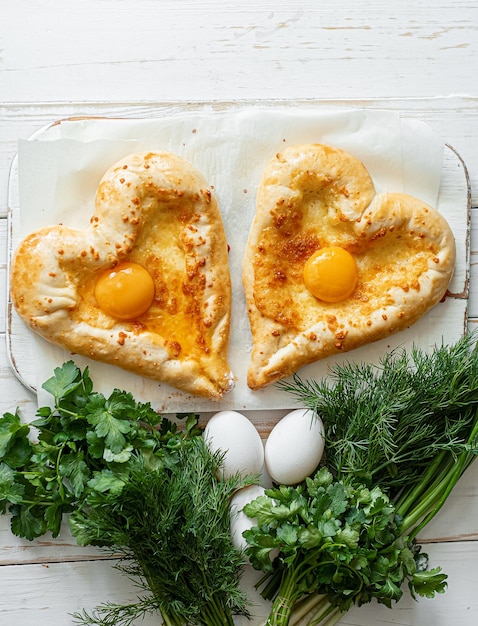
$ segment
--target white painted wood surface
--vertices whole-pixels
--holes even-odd
[[[365,5],[351,0],[290,2],[263,0],[232,5],[216,0],[136,0],[85,0],[76,4],[57,0],[0,0],[0,296],[0,412],[20,408],[28,419],[36,413],[35,397],[12,375],[5,344],[6,319],[3,303],[6,299],[7,191],[10,166],[17,149],[17,142],[57,119],[78,115],[153,117],[169,103],[271,100],[316,100],[332,108],[347,105],[399,111],[402,115],[427,121],[461,155],[468,169],[471,189],[471,251],[469,327],[478,327],[478,3],[474,1],[427,2],[372,0]],[[72,625],[69,613],[105,600],[121,601],[133,597],[134,590],[96,550],[78,548],[65,530],[59,539],[24,542],[10,535],[7,516],[0,517],[0,626]],[[341,623],[353,626],[393,624],[412,626],[447,625],[472,626],[476,625],[478,572],[478,463],[470,469],[443,510],[423,536],[433,564],[442,565],[449,575],[449,591],[435,600],[415,603],[406,598],[392,611],[373,606],[351,612]]]

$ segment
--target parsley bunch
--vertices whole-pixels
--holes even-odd
[[[166,624],[177,626],[184,624],[232,625],[232,614],[247,614],[247,601],[239,586],[244,556],[233,548],[230,533],[229,501],[235,490],[252,482],[256,479],[236,477],[220,482],[216,478],[223,459],[220,453],[212,454],[206,446],[195,415],[185,415],[183,428],[157,414],[148,403],[137,403],[129,392],[114,390],[108,398],[94,391],[87,367],[82,373],[73,362],[66,362],[43,386],[53,397],[53,406],[39,408],[36,420],[30,425],[22,423],[19,413],[6,413],[0,420],[0,513],[10,513],[12,533],[31,540],[48,532],[58,537],[63,518],[67,513],[71,532],[80,545],[96,545],[123,555],[116,565],[120,570],[135,578],[145,593],[135,604],[118,606],[105,603],[90,615],[86,612],[73,616],[81,624],[128,626],[148,612],[158,611]]]
[[[443,592],[445,576],[438,570],[425,570],[426,563],[416,546],[411,545],[402,534],[401,519],[396,513],[395,506],[378,486],[370,489],[363,485],[352,486],[336,480],[325,466],[299,486],[270,488],[266,493],[245,506],[244,511],[248,516],[257,520],[257,525],[243,533],[248,544],[247,551],[254,567],[269,573],[272,579],[264,592],[265,598],[272,591],[273,602],[268,625],[287,625],[296,602],[310,594],[318,594],[316,612],[322,619],[347,610],[354,604],[359,606],[374,599],[389,607],[403,595],[402,584],[406,581],[413,594],[422,594],[425,588],[434,592]]]

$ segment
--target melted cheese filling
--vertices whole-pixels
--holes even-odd
[[[125,330],[135,334],[150,333],[150,340],[156,340],[166,347],[171,358],[179,358],[181,353],[194,354],[210,352],[211,333],[202,300],[206,286],[204,271],[205,258],[201,256],[197,244],[191,235],[200,216],[194,214],[194,209],[185,207],[181,214],[164,212],[158,212],[155,220],[146,223],[127,259],[128,264],[137,264],[146,269],[154,284],[154,298],[144,312],[136,316],[124,318]],[[108,330],[113,329],[119,318],[106,308],[98,305],[95,289],[98,278],[93,279],[78,272],[70,277],[76,285],[82,301],[71,314],[72,318]]]
[[[429,260],[438,253],[438,246],[428,239],[424,233],[411,231],[401,227],[394,227],[366,239],[358,239],[354,231],[354,224],[340,217],[323,203],[311,200],[299,207],[292,204],[286,209],[281,208],[273,216],[272,225],[263,230],[258,241],[254,258],[255,304],[262,315],[299,332],[304,331],[322,320],[325,326],[333,325],[338,315],[352,326],[365,323],[374,312],[395,303],[392,293],[397,288],[406,292],[419,289],[419,279],[428,269]],[[320,300],[304,285],[304,268],[309,258],[320,249],[331,246],[344,248],[352,254],[356,264],[358,275],[356,286],[348,297],[337,302]]]

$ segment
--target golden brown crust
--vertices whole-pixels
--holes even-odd
[[[250,232],[243,268],[243,280],[253,341],[253,346],[247,384],[254,390],[291,375],[304,365],[341,352],[349,351],[409,327],[444,297],[455,266],[455,241],[447,222],[437,211],[416,198],[400,193],[376,194],[372,180],[362,163],[344,151],[317,144],[293,146],[275,157],[265,170],[257,195],[256,215]],[[342,302],[331,304],[316,299],[306,288],[303,281],[304,264],[311,254],[323,246],[338,245],[352,253],[358,266],[359,282],[352,296]]]
[[[28,236],[19,246],[12,259],[11,294],[14,306],[28,326],[46,339],[71,351],[169,384],[190,394],[218,399],[233,387],[233,378],[227,360],[230,321],[231,291],[226,238],[218,205],[202,175],[189,163],[172,153],[156,152],[130,155],[110,168],[101,180],[96,197],[94,214],[85,230],[77,230],[59,225],[45,228]],[[149,310],[135,320],[127,322],[114,320],[100,309],[94,297],[94,287],[98,273],[125,260],[136,262],[147,268],[155,282],[155,298]]]

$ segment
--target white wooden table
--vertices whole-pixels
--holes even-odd
[[[17,142],[57,119],[79,115],[155,118],[168,103],[255,101],[259,100],[316,101],[322,107],[350,106],[398,111],[403,116],[427,121],[460,154],[468,169],[471,189],[471,275],[468,313],[470,328],[478,324],[478,2],[472,0],[424,1],[369,0],[367,5],[349,0],[284,2],[280,0],[246,0],[232,5],[216,0],[86,0],[71,4],[60,0],[0,0],[0,287],[2,303],[6,301],[7,193],[10,167],[17,150]],[[95,549],[78,549],[66,530],[55,542],[45,538],[29,544],[11,536],[7,516],[0,517],[0,626],[71,625],[70,613],[106,600],[123,601],[134,598],[134,590]],[[374,606],[352,611],[341,623],[356,626],[394,624],[413,626],[474,626],[478,619],[478,462],[464,477],[445,508],[422,537],[433,564],[440,564],[450,577],[447,593],[431,601],[413,602],[406,597],[393,611]],[[20,408],[26,419],[34,417],[37,398],[15,378],[7,357],[5,307],[0,305],[0,413]]]

